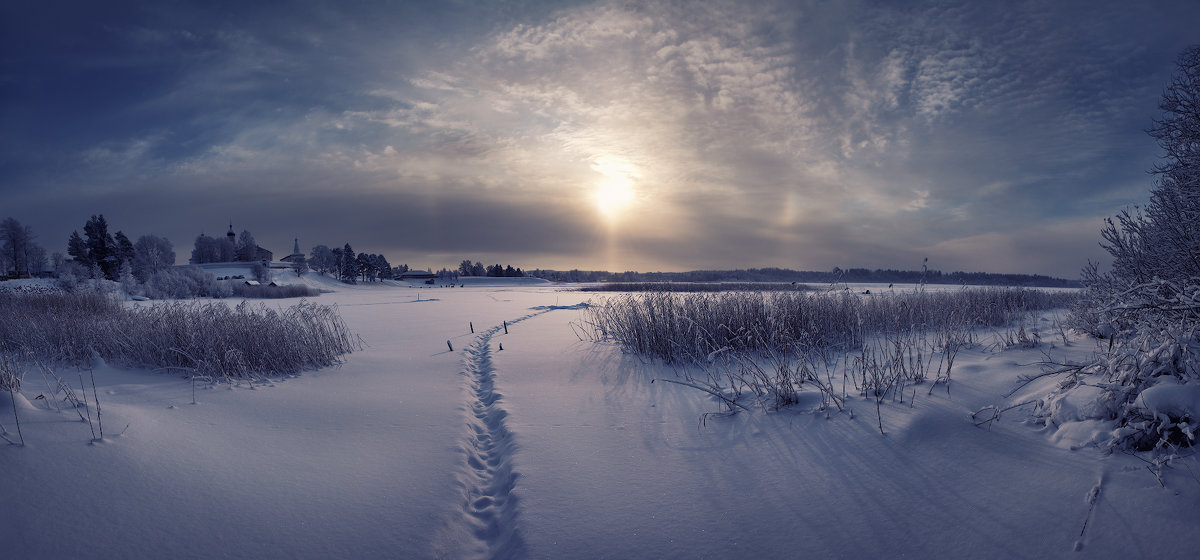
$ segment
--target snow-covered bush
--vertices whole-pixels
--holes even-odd
[[[1194,431],[1200,426],[1200,405],[1194,397],[1200,390],[1200,256],[1200,110],[1200,45],[1187,48],[1178,59],[1178,68],[1159,105],[1162,115],[1149,132],[1164,151],[1163,161],[1153,170],[1158,178],[1145,208],[1122,211],[1102,229],[1103,246],[1113,257],[1112,270],[1101,273],[1093,263],[1082,271],[1085,301],[1073,314],[1075,328],[1109,340],[1107,350],[1089,363],[1063,365],[1051,372],[1064,376],[1056,388],[1037,403],[1036,416],[1060,428],[1069,419],[1060,413],[1064,402],[1078,402],[1083,394],[1094,401],[1080,421],[1111,422],[1112,431],[1093,441],[1109,448],[1160,449],[1196,443]]]
[[[251,271],[253,278],[263,284],[271,282],[271,272],[269,267],[260,262],[252,265]]]
[[[1200,427],[1200,402],[1195,398],[1200,392],[1200,282],[1195,280],[1183,285],[1160,279],[1130,287],[1094,311],[1112,340],[1110,348],[1088,363],[1057,365],[1050,371],[1063,377],[1053,391],[1036,403],[1035,418],[1055,428],[1061,428],[1069,422],[1090,421],[1111,422],[1110,430],[1091,442],[1109,449],[1162,450],[1175,446],[1196,445],[1195,433]],[[1071,409],[1081,409],[1079,414],[1062,414],[1064,403],[1078,403],[1085,400],[1091,401],[1085,406],[1071,405]]]
[[[214,275],[196,266],[181,268],[167,268],[153,274],[149,278],[144,288],[146,296],[152,299],[184,299],[198,297],[229,297],[233,292],[227,284],[218,283]]]

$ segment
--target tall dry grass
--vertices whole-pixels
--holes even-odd
[[[633,352],[667,361],[693,361],[719,349],[757,352],[796,344],[851,349],[861,347],[868,336],[916,329],[933,332],[980,326],[1001,327],[1032,311],[1069,307],[1078,296],[1072,292],[1052,292],[1014,288],[983,288],[940,292],[886,293],[870,296],[841,292],[797,293],[793,292],[651,293],[618,296],[587,309],[582,323],[595,339],[614,340]]]
[[[83,366],[89,364],[95,355],[112,364],[148,369],[179,369],[219,379],[240,379],[289,374],[336,364],[341,356],[357,348],[357,339],[349,331],[334,307],[302,303],[281,310],[245,302],[233,307],[220,302],[183,301],[136,307],[125,306],[108,294],[89,291],[52,294],[0,294],[0,350],[28,362],[41,362]]]
[[[766,406],[777,408],[797,402],[803,386],[813,387],[821,393],[821,406],[844,410],[847,396],[858,395],[873,399],[877,410],[887,400],[911,403],[918,393],[913,386],[931,381],[927,394],[940,385],[949,390],[954,360],[962,346],[974,343],[978,327],[996,328],[1018,323],[1035,311],[1070,307],[1079,296],[1072,292],[1052,292],[1012,288],[976,288],[945,292],[925,291],[866,295],[843,292],[797,293],[793,292],[651,293],[618,296],[585,309],[581,327],[593,340],[611,340],[638,354],[666,361],[697,364],[703,375],[687,374],[682,382],[720,398],[732,409],[747,394]]]

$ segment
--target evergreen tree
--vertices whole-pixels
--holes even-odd
[[[90,268],[92,263],[90,257],[87,244],[77,231],[73,231],[68,240],[68,255],[76,262],[86,268]]]
[[[374,265],[378,275],[381,280],[389,280],[394,278],[391,265],[383,255],[379,254],[373,256],[375,260]]]
[[[356,258],[356,264],[360,275],[361,275],[364,282],[374,280],[374,268],[371,256],[365,253],[359,253]]]
[[[115,251],[120,263],[128,263],[132,264],[136,254],[134,245],[122,231],[118,231],[114,236],[115,244]]]
[[[89,258],[92,263],[98,265],[105,278],[112,280],[117,279],[120,260],[117,252],[116,243],[112,235],[108,233],[108,225],[102,214],[92,216],[84,226]]]
[[[357,258],[350,244],[346,243],[342,249],[341,270],[341,278],[343,282],[354,284],[355,280],[358,275],[358,263]]]

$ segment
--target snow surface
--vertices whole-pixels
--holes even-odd
[[[27,370],[17,405],[26,446],[0,444],[0,558],[811,558],[1191,558],[1200,547],[1200,482],[1194,457],[1164,475],[1165,488],[1139,458],[1059,445],[1063,432],[1021,423],[1022,410],[1011,410],[989,428],[976,428],[969,414],[1002,398],[1048,347],[1000,351],[981,344],[959,352],[950,391],[918,385],[915,400],[883,405],[881,436],[872,400],[851,399],[854,414],[818,412],[816,398],[784,410],[718,415],[721,406],[701,391],[661,380],[678,378],[680,371],[577,336],[578,304],[607,295],[566,291],[555,285],[494,281],[457,288],[416,288],[399,282],[344,287],[310,274],[299,280],[335,291],[315,300],[335,305],[367,347],[348,356],[344,365],[262,384],[202,386],[192,405],[192,384],[181,376],[100,365],[96,371],[105,438],[97,443],[72,409],[49,410],[46,385],[38,371]],[[1070,347],[1053,349],[1054,357],[1087,356],[1095,347],[1077,338]],[[10,439],[17,439],[8,395],[0,394],[0,418]],[[1060,416],[1065,424],[1080,424],[1082,403],[1065,403]],[[1176,406],[1151,392],[1150,407]]]

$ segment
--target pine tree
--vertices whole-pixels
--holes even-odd
[[[98,265],[105,278],[112,280],[116,280],[120,263],[116,250],[116,243],[112,235],[108,233],[108,225],[102,214],[91,216],[84,228],[87,241],[89,260],[94,264]]]
[[[73,231],[68,241],[68,254],[74,261],[89,269],[92,263],[90,257],[87,244],[77,231]]]
[[[114,236],[115,246],[115,251],[120,263],[132,263],[135,257],[136,252],[133,244],[122,231],[118,231]]]
[[[357,258],[350,244],[346,243],[342,249],[341,270],[341,278],[343,282],[354,284],[359,271]]]

